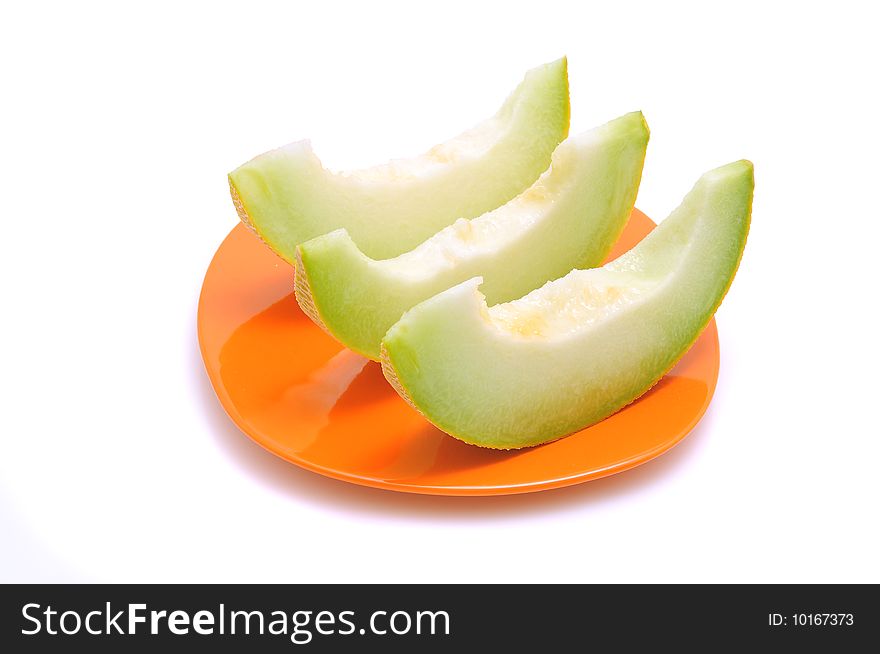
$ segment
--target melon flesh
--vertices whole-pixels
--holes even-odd
[[[705,173],[679,207],[636,247],[602,268],[574,271],[514,301],[488,308],[479,290],[480,278],[472,279],[447,290],[409,310],[389,331],[382,343],[383,372],[400,394],[439,428],[464,441],[486,447],[509,449],[549,442],[602,420],[642,395],[664,375],[692,345],[717,309],[736,272],[749,229],[753,188],[753,168],[748,161],[740,161]]]
[[[554,149],[567,135],[569,123],[569,98],[566,62],[564,58],[529,71],[495,116],[415,159],[394,161],[369,169],[335,173],[324,168],[307,141],[296,142],[257,157],[229,174],[230,191],[239,217],[280,256],[293,264],[297,244],[339,228],[345,228],[358,247],[368,256],[387,259],[407,251],[459,218],[472,218],[504,204],[534,182],[547,167]]]
[[[502,207],[471,220],[460,219],[410,251],[390,260],[375,260],[360,251],[346,230],[337,230],[299,245],[296,266],[297,300],[314,321],[349,348],[378,361],[382,337],[406,310],[446,289],[475,276],[483,276],[482,290],[489,305],[518,298],[548,281],[566,275],[572,268],[598,266],[605,258],[628,220],[638,191],[649,133],[641,112],[634,112],[600,127],[564,141],[553,154],[551,166],[529,189]]]

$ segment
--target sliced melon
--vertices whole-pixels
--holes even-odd
[[[636,112],[563,142],[554,152],[550,169],[529,189],[505,205],[472,220],[460,219],[404,255],[385,260],[375,260],[362,253],[344,228],[308,241],[298,247],[296,270],[296,295],[301,307],[313,320],[349,348],[378,361],[382,337],[406,310],[448,288],[477,275],[483,275],[482,290],[489,305],[514,299],[578,267],[591,267],[602,263],[625,225],[637,195],[649,132],[641,112]]]
[[[359,248],[368,256],[387,259],[407,251],[459,218],[472,218],[504,204],[534,182],[547,167],[554,149],[567,135],[569,123],[569,98],[566,62],[564,58],[529,71],[495,116],[415,159],[393,161],[370,169],[335,173],[324,168],[307,141],[300,141],[259,156],[228,174],[232,198],[241,220],[255,231],[279,256],[293,263],[297,244],[339,228],[345,228]]]
[[[641,396],[663,376],[690,347],[716,311],[734,276],[746,241],[750,218],[753,187],[752,163],[740,161],[706,173],[677,209],[636,247],[600,269],[576,270],[515,301],[488,308],[478,288],[481,280],[477,277],[449,289],[409,310],[389,331],[382,344],[383,373],[402,396],[439,428],[466,442],[486,447],[510,449],[550,442],[603,419]]]

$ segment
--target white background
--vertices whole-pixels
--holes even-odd
[[[0,581],[483,581],[880,582],[877,290],[878,191],[878,22],[867,3],[705,3],[605,2],[453,3],[150,3],[137,10],[120,3],[15,3],[0,19],[0,182],[2,186],[0,382]],[[564,54],[569,55],[573,133],[642,108],[653,130],[638,206],[656,219],[666,216],[704,170],[745,156],[755,162],[757,183],[751,236],[738,277],[718,314],[723,364],[716,397],[701,426],[672,452],[631,472],[569,489],[524,496],[480,499],[407,496],[330,481],[275,459],[238,432],[226,418],[206,381],[196,344],[195,313],[202,276],[218,244],[236,222],[224,174],[258,152],[308,136],[327,165],[344,169],[417,153],[492,114],[526,69]]]

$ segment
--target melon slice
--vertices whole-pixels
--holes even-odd
[[[648,391],[686,352],[710,320],[734,277],[748,234],[753,188],[752,163],[739,161],[706,173],[675,211],[632,250],[599,269],[575,270],[515,301],[488,308],[478,288],[481,280],[477,277],[449,289],[409,310],[388,332],[382,344],[382,363],[385,376],[405,399],[440,429],[466,442],[492,448],[513,449],[555,440],[607,417]]]
[[[518,298],[550,280],[561,277],[575,268],[597,266],[603,261],[625,225],[637,195],[649,132],[641,112],[636,112],[563,142],[554,152],[551,167],[529,189],[505,205],[472,220],[460,219],[404,255],[385,260],[375,260],[362,253],[344,228],[306,242],[298,247],[296,267],[296,295],[301,307],[313,320],[350,349],[378,361],[382,337],[406,310],[448,288],[480,274],[483,278],[482,290],[489,305]]]
[[[307,141],[296,142],[257,157],[229,174],[230,191],[239,217],[280,256],[293,264],[297,244],[339,228],[345,228],[359,248],[370,257],[389,258],[407,251],[459,218],[472,218],[504,204],[534,182],[548,166],[555,147],[567,136],[569,124],[569,98],[566,62],[564,58],[529,71],[495,116],[415,159],[397,160],[369,169],[336,173],[324,168]]]

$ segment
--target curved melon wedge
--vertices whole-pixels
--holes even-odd
[[[281,257],[293,264],[297,244],[339,228],[346,228],[356,244],[368,256],[387,259],[407,251],[459,218],[472,218],[504,204],[534,182],[547,167],[554,149],[567,135],[569,124],[569,98],[566,62],[564,58],[529,71],[495,116],[415,159],[395,161],[369,169],[340,173],[326,171],[306,140],[260,155],[229,174],[230,191],[239,217]]]
[[[409,310],[388,332],[381,347],[384,374],[403,397],[440,429],[466,442],[485,447],[511,449],[553,441],[611,415],[650,389],[686,352],[714,314],[735,275],[749,228],[753,187],[752,164],[742,160],[706,173],[677,209],[636,247],[604,267],[590,270],[576,270],[515,301],[488,308],[478,290],[479,277],[455,286]]]
[[[475,276],[483,275],[482,290],[489,305],[518,298],[552,279],[563,276],[573,268],[599,265],[606,257],[630,215],[638,191],[649,132],[641,112],[634,112],[593,130],[564,141],[553,154],[551,166],[529,189],[502,207],[471,220],[460,219],[410,251],[393,259],[375,260],[362,253],[345,230],[336,230],[298,246],[296,268],[296,295],[301,307],[313,320],[350,349],[378,361],[382,337],[406,310],[446,289]]]

